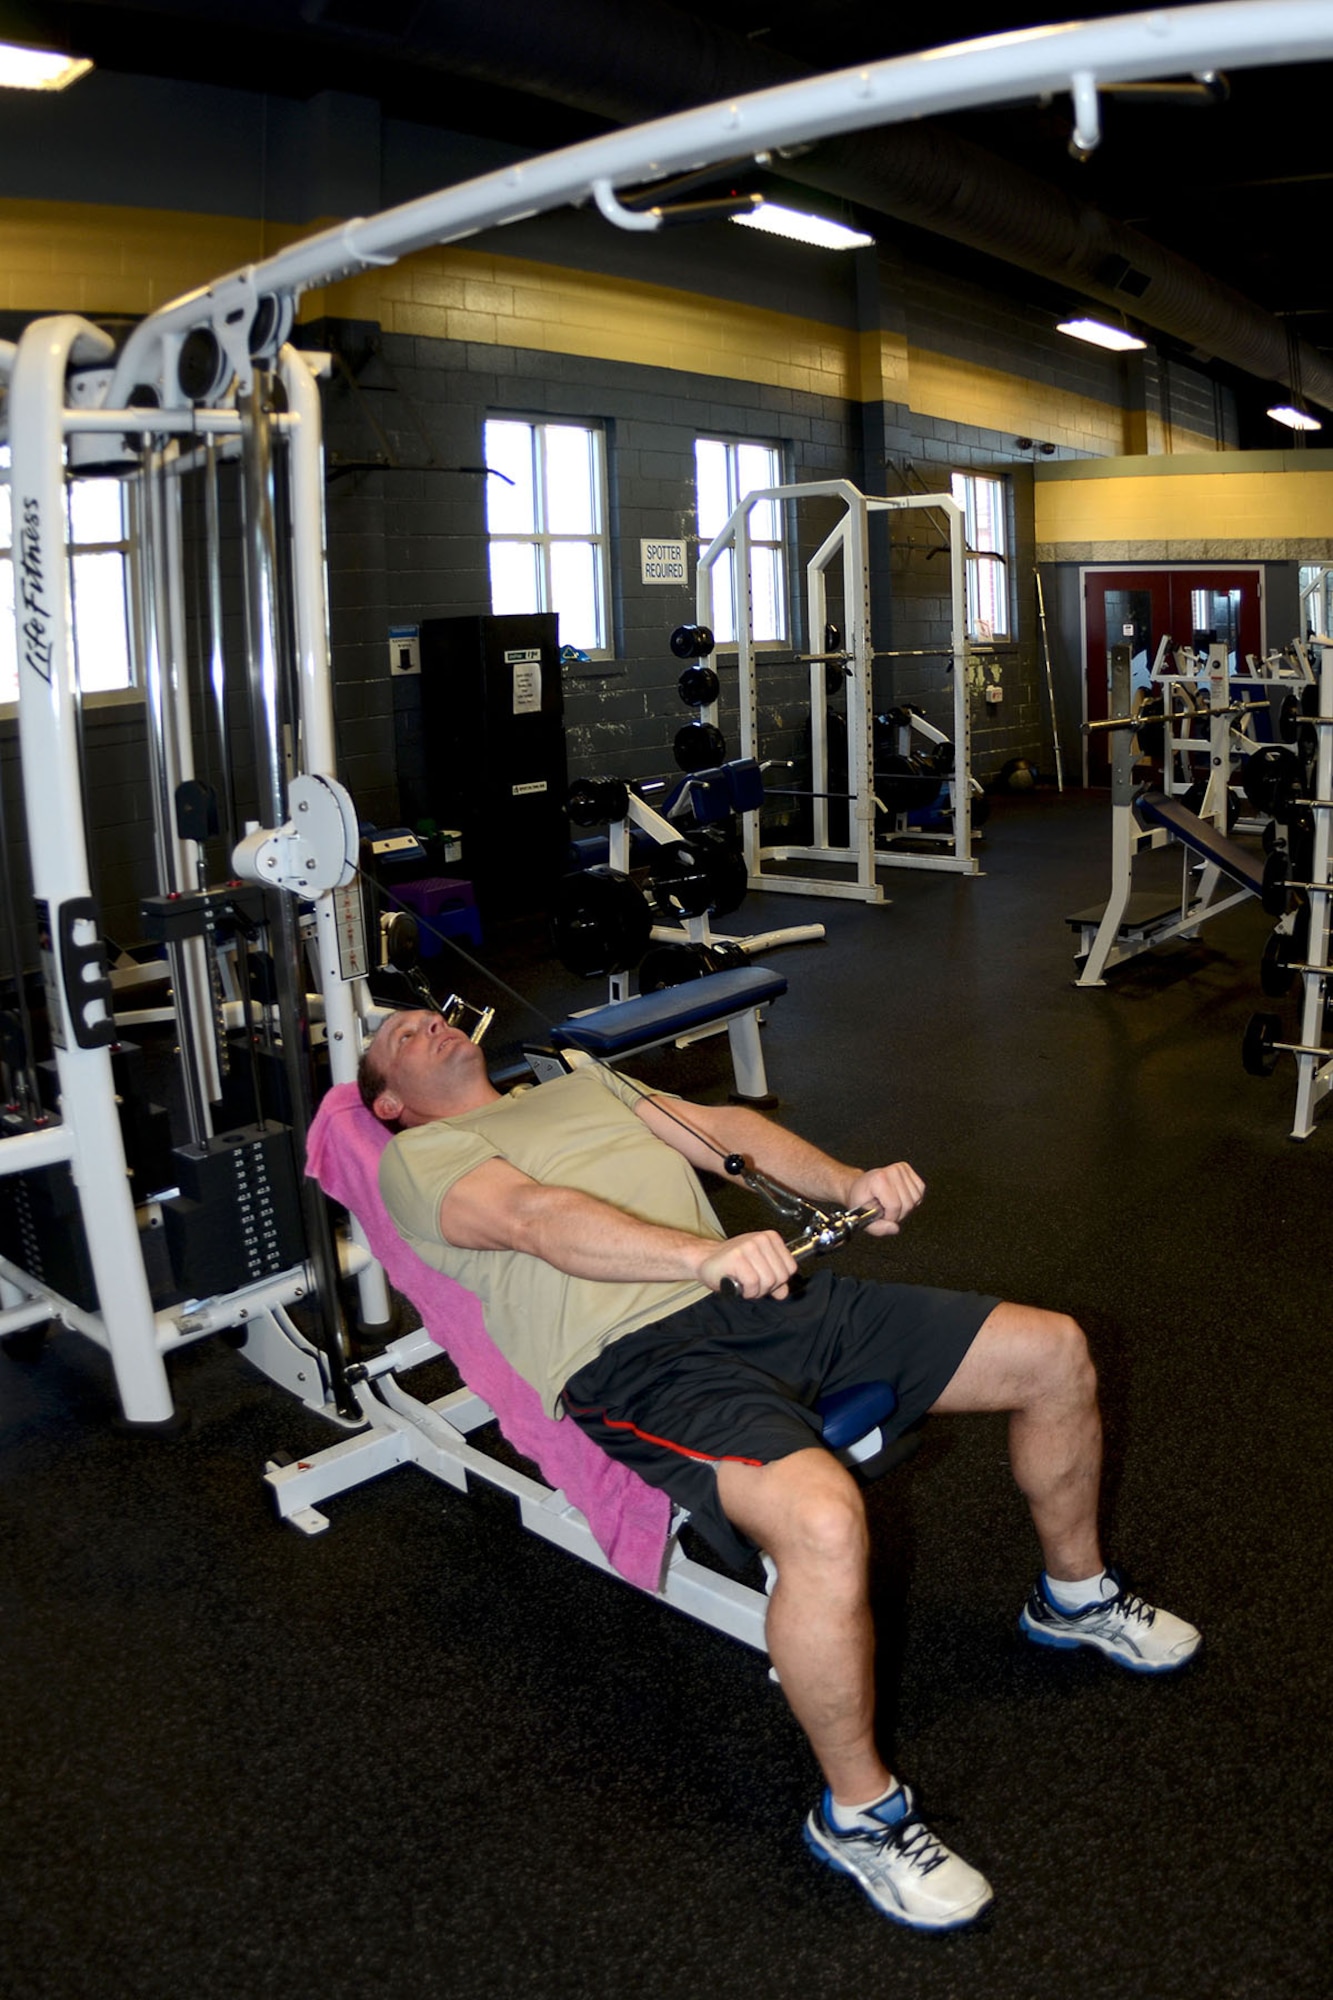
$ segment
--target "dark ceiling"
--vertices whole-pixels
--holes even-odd
[[[1084,163],[1070,158],[1068,100],[968,114],[951,122],[959,133],[1183,255],[1293,326],[1315,348],[1333,354],[1333,276],[1325,206],[1333,181],[1327,139],[1333,64],[1235,73],[1225,102],[1204,106],[1108,104],[1102,146]],[[546,149],[606,129],[608,120],[549,68],[522,28],[533,0],[491,0],[488,34],[514,22],[513,68],[473,60],[468,41],[486,0],[463,7],[439,0],[143,0],[132,6],[113,0],[27,0],[13,7],[0,0],[0,26],[15,34],[54,34],[107,69],[188,79],[300,97],[333,88],[376,97],[396,116]],[[603,15],[607,34],[628,42],[663,31],[686,40],[692,28],[721,29],[736,46],[808,70],[829,69],[927,46],[1067,19],[1066,9],[1004,0],[988,5],[948,0],[936,11],[844,0],[717,0],[696,10],[650,0],[578,0],[581,15]],[[563,11],[560,0],[544,0],[538,15],[557,34]],[[1076,10],[1082,20],[1125,10],[1095,4]]]

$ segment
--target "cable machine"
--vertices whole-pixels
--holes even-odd
[[[842,132],[1027,96],[1070,92],[1082,151],[1099,140],[1098,82],[1324,58],[1333,52],[1333,0],[1218,0],[859,66],[621,130],[315,234],[168,304],[135,327],[118,351],[107,332],[69,313],[34,322],[15,349],[0,344],[0,373],[8,372],[22,774],[42,981],[57,1074],[57,1107],[45,1111],[27,1079],[0,1136],[0,1179],[12,1186],[61,1181],[87,1244],[88,1282],[80,1298],[23,1259],[0,1258],[0,1339],[52,1314],[107,1349],[126,1420],[147,1427],[173,1421],[165,1358],[178,1346],[228,1326],[248,1328],[247,1355],[313,1407],[358,1423],[337,1299],[339,1272],[357,1271],[364,1317],[387,1319],[384,1281],[359,1243],[334,1244],[325,1207],[299,1171],[311,1106],[310,1054],[320,1026],[335,1081],[351,1078],[366,1010],[360,984],[368,965],[357,912],[355,811],[334,773],[317,388],[310,363],[288,341],[303,291],[555,206],[592,201],[618,227],[656,229],[667,210],[621,203],[616,194]],[[157,1303],[145,1264],[117,1102],[115,1001],[91,881],[79,759],[78,680],[69,613],[65,481],[98,467],[129,485],[136,650],[148,711],[158,890],[151,914],[169,959],[190,1141],[174,1150],[180,1187],[162,1198],[179,1258],[175,1301]],[[252,822],[237,826],[230,796],[217,801],[219,835],[229,847],[226,883],[208,884],[211,808],[195,780],[183,570],[183,485],[203,481],[207,572],[205,660],[225,746],[228,687],[221,601],[219,467],[238,461],[246,676],[256,806]],[[870,789],[868,616],[860,583],[848,593],[856,714],[849,788],[855,795],[854,883],[835,887],[764,875],[767,885],[876,899]],[[284,1079],[282,1116],[218,1132],[211,1109],[227,1056],[219,1025],[257,1005],[260,1032]],[[265,940],[273,987],[256,1003],[244,977],[230,1000],[218,987],[222,931],[243,973],[250,936]],[[864,551],[864,509],[919,501],[866,501],[849,488],[844,546],[856,572]],[[967,791],[956,803],[957,853],[913,863],[971,868]],[[318,1307],[317,1338],[301,1333],[287,1309],[298,1300]],[[307,1000],[305,958],[316,958],[323,1022]],[[190,1219],[214,1201],[228,1224],[221,1234]],[[741,717],[749,753],[754,730],[752,689]],[[961,553],[951,553],[955,607],[960,600]],[[965,653],[956,610],[954,659]],[[220,1264],[204,1251],[226,1240]]]

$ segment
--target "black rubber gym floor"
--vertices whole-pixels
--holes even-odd
[[[804,1852],[799,1827],[817,1789],[809,1755],[758,1655],[672,1614],[523,1533],[500,1495],[457,1496],[407,1469],[329,1504],[331,1531],[312,1541],[274,1523],[259,1478],[268,1453],[327,1443],[330,1433],[215,1340],[182,1353],[172,1373],[189,1432],[170,1444],[117,1433],[106,1364],[85,1341],[60,1333],[35,1365],[0,1360],[0,1658],[5,1705],[0,1811],[0,1992],[12,2000],[207,2000],[414,1995],[462,2000],[689,2000],[727,1993],[930,2000],[1294,2000],[1328,1991],[1329,1939],[1330,1514],[1333,1410],[1327,1271],[1333,1113],[1308,1143],[1290,1142],[1295,1071],[1253,1080],[1238,1057],[1268,922],[1254,904],[1116,974],[1105,992],[1076,991],[1068,914],[1106,893],[1109,808],[1097,797],[1043,793],[997,803],[978,880],[895,872],[889,909],[753,895],[731,923],[737,931],[822,919],[828,942],[773,954],[791,982],[764,1032],[770,1077],[788,1120],[851,1160],[909,1157],[928,1179],[927,1201],[897,1244],[850,1246],[844,1267],[1001,1292],[1074,1311],[1087,1326],[1102,1378],[1108,1435],[1107,1546],[1142,1590],[1203,1626],[1206,1651],[1179,1679],[1154,1683],[1022,1644],[1014,1623],[1036,1565],[1033,1538],[1007,1470],[1003,1419],[937,1420],[912,1466],[873,1489],[884,1743],[940,1833],[992,1878],[997,1903],[978,1931],[932,1939],[897,1930]],[[512,936],[495,954],[507,975],[553,1010],[596,997]],[[725,1092],[724,1046],[640,1065],[655,1080]],[[532,1029],[507,1004],[496,1042]]]

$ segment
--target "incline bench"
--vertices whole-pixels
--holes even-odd
[[[760,1010],[788,989],[784,975],[762,967],[746,965],[710,974],[653,993],[611,1003],[568,1018],[554,1030],[552,1038],[557,1048],[578,1050],[608,1062],[726,1026],[730,1043],[737,1098],[750,1104],[771,1105],[759,1035]]]

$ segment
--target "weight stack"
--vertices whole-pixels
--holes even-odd
[[[564,806],[567,787],[562,681],[555,613],[426,619],[420,628],[423,814],[462,831],[462,858],[456,871],[472,881],[482,919],[544,913],[565,866],[568,835]]]
[[[120,1041],[110,1046],[113,1085],[133,1199],[137,1205],[175,1183],[169,1114],[163,1106],[149,1100],[144,1050],[134,1042]],[[36,1066],[36,1079],[42,1103],[52,1114],[58,1113],[60,1096],[57,1062],[52,1058]]]
[[[306,1243],[289,1129],[270,1120],[174,1149],[179,1194],[161,1203],[165,1236],[174,1280],[183,1299],[208,1298],[237,1289],[288,1268],[306,1257]]]
[[[38,1282],[85,1311],[97,1312],[98,1300],[75,1187],[69,1165],[61,1162],[0,1179],[0,1253]],[[26,1129],[23,1121],[14,1115],[3,1121],[5,1134]]]

